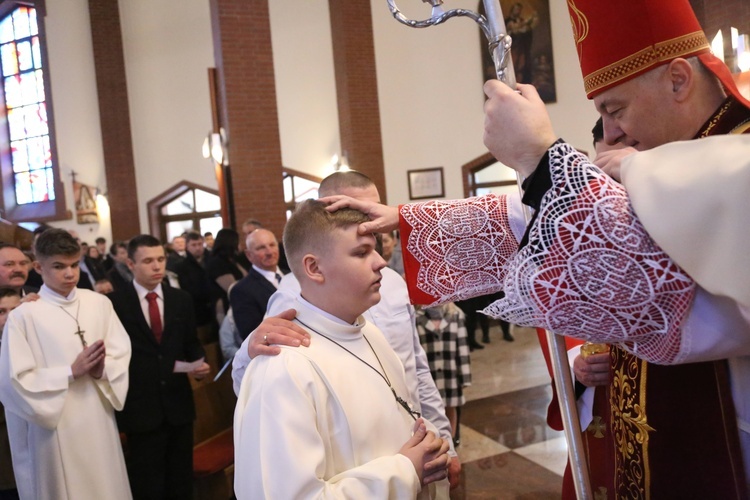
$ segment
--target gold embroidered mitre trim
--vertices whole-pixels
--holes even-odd
[[[691,55],[703,50],[710,50],[710,46],[706,37],[702,30],[653,45],[598,70],[584,77],[585,90],[587,95],[602,89],[656,65],[676,58]]]

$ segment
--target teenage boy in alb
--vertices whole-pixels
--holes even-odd
[[[446,477],[449,460],[447,443],[425,428],[428,424],[411,410],[403,366],[378,329],[364,321],[362,314],[380,300],[381,271],[386,262],[376,253],[374,235],[357,235],[357,226],[367,218],[362,214],[351,210],[330,214],[320,202],[307,201],[300,205],[285,227],[284,242],[290,266],[301,285],[296,320],[314,339],[306,350],[282,346],[279,356],[261,356],[251,363],[242,381],[235,417],[235,465],[243,474],[235,476],[235,491],[238,498],[295,498],[332,495],[347,498],[428,498],[434,490],[423,486]]]

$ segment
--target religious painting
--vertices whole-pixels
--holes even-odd
[[[407,170],[409,194],[410,200],[440,198],[445,196],[444,192],[443,171],[443,167]]]
[[[96,188],[74,181],[73,183],[75,204],[78,224],[90,224],[99,222],[95,196]]]
[[[517,83],[533,84],[546,104],[556,102],[556,89],[554,71],[549,0],[500,0],[507,32],[512,38],[511,54]],[[496,71],[484,37],[482,35],[482,51],[484,75],[485,80],[496,78]],[[483,3],[480,2],[479,10],[483,13]]]

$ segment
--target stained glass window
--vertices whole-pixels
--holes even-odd
[[[54,180],[41,57],[36,11],[33,7],[19,6],[0,21],[0,54],[3,86],[15,189],[16,203],[20,205],[55,200]]]

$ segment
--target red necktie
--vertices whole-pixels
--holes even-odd
[[[150,322],[152,331],[156,339],[157,343],[160,343],[163,329],[161,319],[160,313],[157,301],[157,294],[154,292],[149,292],[146,296],[148,303]]]

